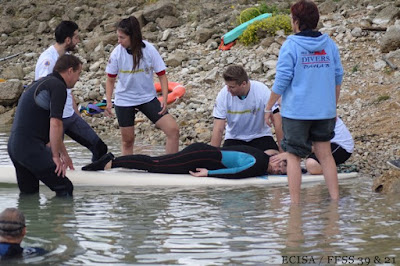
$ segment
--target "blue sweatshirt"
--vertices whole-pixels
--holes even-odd
[[[338,49],[333,40],[328,35],[324,34],[317,37],[294,35],[289,36],[280,49],[275,80],[272,91],[282,96],[282,102],[281,115],[286,118],[302,120],[317,120],[334,118],[336,115],[336,86],[341,84],[343,76],[343,70]]]

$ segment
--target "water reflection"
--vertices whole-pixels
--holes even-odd
[[[0,164],[4,165],[9,164],[11,164],[11,161],[8,155],[7,150],[7,145],[10,129],[10,127],[7,127],[3,125],[1,126],[0,127]]]
[[[52,261],[53,254],[60,255],[57,260],[66,258],[72,254],[82,252],[82,249],[77,244],[76,232],[75,227],[68,226],[71,224],[76,224],[76,221],[74,207],[74,200],[71,198],[61,198],[53,196],[49,197],[42,194],[37,194],[33,195],[20,195],[18,201],[18,208],[23,211],[28,220],[27,229],[27,242],[29,241],[31,246],[40,246],[52,252],[45,257],[49,257],[47,261]]]
[[[19,206],[27,216],[28,236],[24,245],[39,246],[52,251],[52,255],[43,257],[36,263],[91,264],[107,263],[207,265],[214,264],[282,264],[285,258],[302,256],[324,260],[323,264],[328,265],[327,256],[347,256],[391,258],[400,254],[400,200],[399,196],[388,198],[369,191],[370,179],[341,184],[342,199],[337,203],[332,202],[324,185],[307,186],[302,190],[304,202],[301,206],[291,206],[287,187],[264,188],[259,186],[236,188],[151,188],[76,188],[73,199],[57,199],[50,190],[43,190],[39,196],[19,197],[17,187],[0,187],[0,208]]]

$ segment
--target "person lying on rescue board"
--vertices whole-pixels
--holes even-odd
[[[231,179],[235,179],[262,176],[268,174],[272,174],[277,175],[286,174],[286,166],[285,153],[280,153],[275,150],[268,150],[264,152],[258,149],[246,145],[225,147],[219,148],[203,143],[195,143],[188,146],[179,152],[155,157],[140,154],[121,156],[115,158],[112,153],[108,153],[97,161],[82,167],[82,171],[92,171],[105,170],[113,168],[123,168],[143,170],[153,173],[182,174],[190,174],[197,177],[215,177]]]

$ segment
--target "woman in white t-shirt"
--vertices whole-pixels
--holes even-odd
[[[138,20],[133,15],[131,17],[121,20],[117,26],[118,45],[111,53],[106,69],[107,74],[106,91],[107,106],[105,112],[106,115],[111,116],[112,101],[111,100],[113,92],[115,96],[114,103],[115,112],[117,116],[122,138],[122,155],[128,155],[133,154],[133,148],[135,136],[134,131],[134,125],[135,115],[138,110],[148,117],[152,122],[166,134],[166,153],[174,153],[178,152],[179,140],[179,129],[175,120],[167,111],[168,80],[165,72],[166,66],[160,55],[153,45],[142,39],[142,34]],[[158,101],[153,79],[155,72],[158,76],[162,89],[163,103]],[[115,84],[118,75],[118,80],[116,86]]]

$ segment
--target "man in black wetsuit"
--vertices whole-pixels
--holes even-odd
[[[15,208],[8,208],[0,213],[0,260],[10,259],[28,256],[29,255],[42,255],[46,253],[45,249],[32,247],[26,248],[22,248],[20,245],[26,233],[25,217],[22,212]]]
[[[57,196],[72,196],[73,186],[71,182],[65,175],[67,168],[74,169],[72,162],[67,152],[63,143],[63,129],[62,116],[67,94],[66,88],[72,88],[79,79],[79,76],[82,69],[82,62],[75,56],[66,54],[60,57],[57,61],[52,74],[46,77],[34,82],[27,88],[20,98],[14,120],[8,144],[8,153],[15,167],[18,184],[21,193],[31,194],[39,192],[39,181],[41,181],[52,190],[55,191]]]

